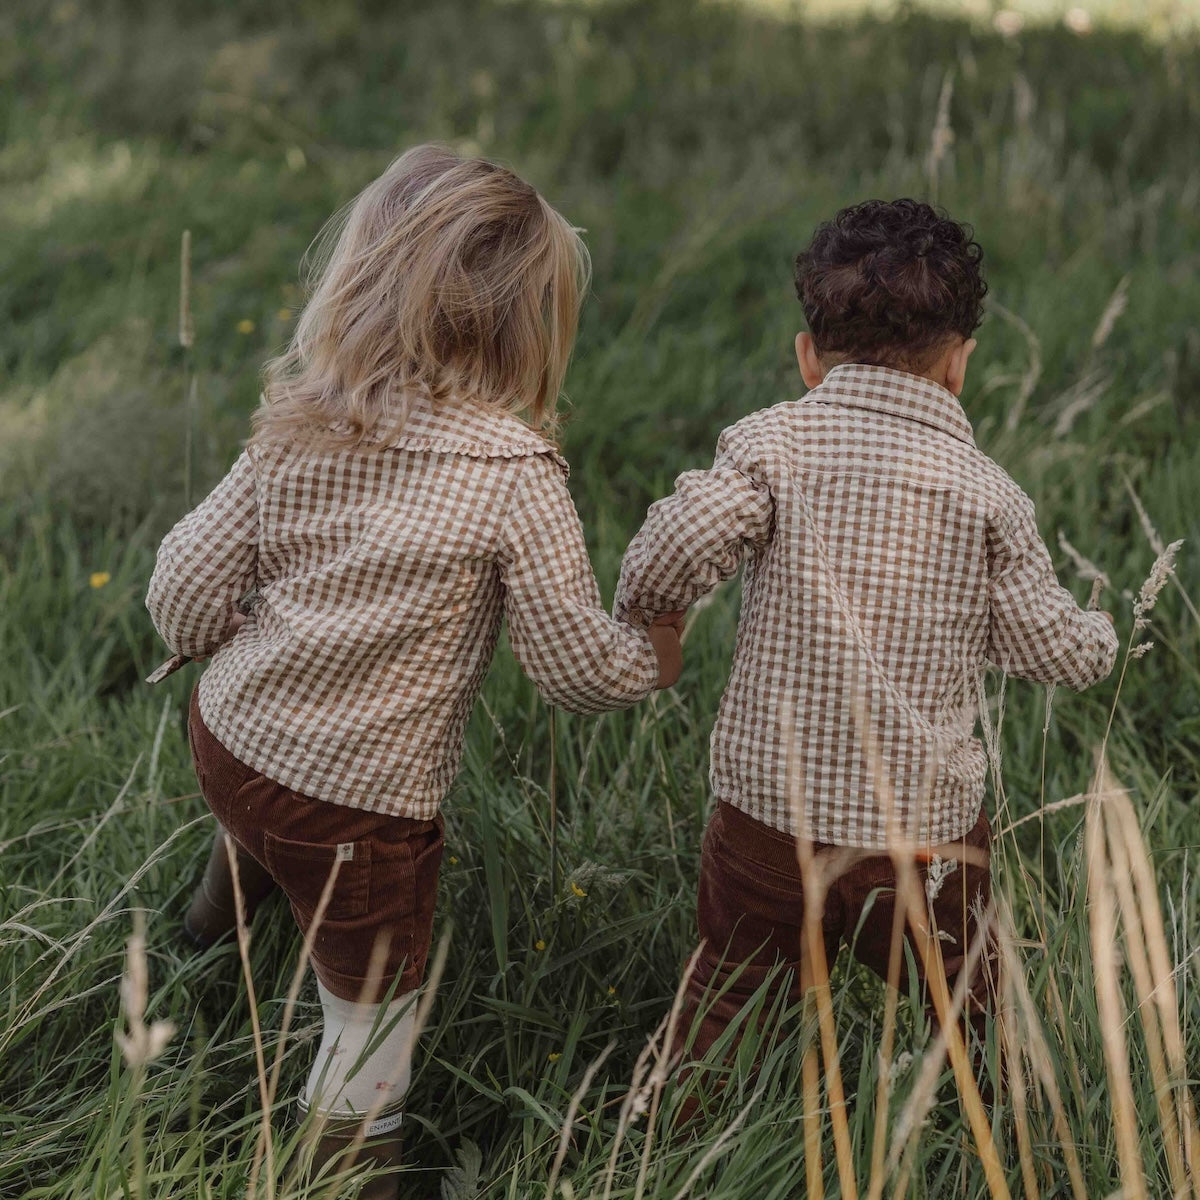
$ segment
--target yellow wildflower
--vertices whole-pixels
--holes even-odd
[[[548,1055],[548,1059],[550,1062],[554,1062],[558,1061],[561,1057],[561,1052],[550,1052]]]
[[[291,319],[292,315],[292,309],[284,307],[279,309],[277,312],[277,318],[281,321],[287,321]]]
[[[607,989],[607,994],[610,996],[615,996],[617,990],[614,985],[609,985]]]
[[[544,951],[546,948],[546,942],[542,939],[539,938],[535,943],[535,950],[539,951]]]
[[[572,894],[579,898],[583,898],[587,896],[587,892],[572,880],[571,885]]]
[[[449,865],[456,865],[460,862],[457,856],[451,855],[448,859]]]
[[[93,589],[99,589],[105,587],[111,580],[111,574],[105,570],[92,573],[89,577],[89,586]]]
[[[252,319],[244,318],[237,323],[236,329],[240,334],[247,335],[253,333],[256,327],[255,323]]]

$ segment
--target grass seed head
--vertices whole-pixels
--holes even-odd
[[[1155,606],[1158,595],[1174,573],[1174,564],[1177,553],[1184,541],[1180,539],[1169,544],[1157,557],[1149,575],[1142,585],[1134,604],[1135,628],[1144,628],[1147,623],[1146,616]]]
[[[140,1068],[161,1055],[175,1032],[176,1026],[170,1021],[156,1021],[147,1027],[144,1019],[148,993],[148,974],[143,923],[139,918],[127,943],[125,970],[120,985],[121,1006],[128,1031],[114,1034],[123,1056],[130,1068]]]

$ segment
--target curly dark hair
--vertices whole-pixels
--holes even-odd
[[[795,260],[795,287],[818,353],[823,357],[920,371],[927,367],[951,335],[969,337],[982,321],[982,300],[987,290],[981,267],[983,252],[970,227],[951,220],[944,211],[914,199],[869,200],[841,210],[831,221],[819,225],[808,247]]]

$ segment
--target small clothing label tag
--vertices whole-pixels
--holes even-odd
[[[366,1137],[380,1136],[392,1132],[400,1127],[403,1121],[404,1113],[400,1111],[392,1114],[385,1114],[365,1127],[363,1132]]]
[[[336,851],[336,861],[342,862],[349,861],[353,861],[355,856],[355,843],[351,842],[349,843],[338,843]]]

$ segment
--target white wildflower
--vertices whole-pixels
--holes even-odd
[[[930,861],[925,886],[927,897],[931,903],[940,895],[945,881],[958,867],[958,859],[942,859],[940,855],[934,854]]]

